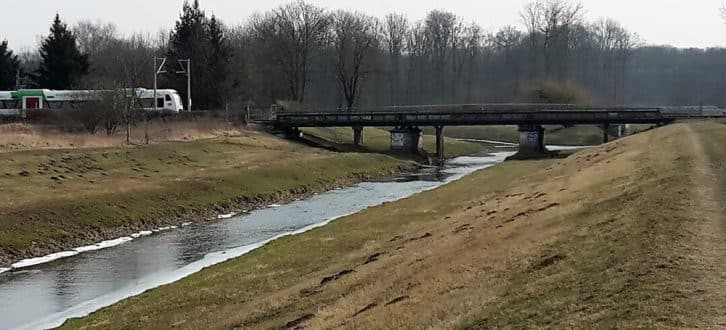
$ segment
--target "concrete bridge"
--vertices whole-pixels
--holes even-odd
[[[437,158],[444,159],[443,129],[447,126],[473,126],[518,125],[520,133],[520,152],[537,154],[546,153],[544,142],[544,129],[541,125],[601,125],[604,129],[604,142],[608,139],[607,129],[610,125],[631,124],[647,124],[662,125],[675,120],[675,116],[664,114],[660,108],[619,107],[588,107],[565,105],[528,104],[481,104],[477,105],[447,105],[390,107],[359,109],[341,112],[288,112],[276,113],[270,122],[277,128],[295,132],[304,127],[351,127],[354,134],[354,143],[359,146],[363,144],[363,127],[391,127],[391,148],[396,149],[417,152],[421,149],[421,127],[430,126],[436,129]]]

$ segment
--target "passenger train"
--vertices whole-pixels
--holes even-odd
[[[0,91],[0,116],[22,116],[26,110],[57,110],[72,109],[89,102],[100,102],[104,94],[111,92],[106,90],[60,90],[38,89],[26,89],[15,91]],[[137,88],[135,92],[138,105],[146,111],[156,111],[164,113],[177,113],[184,110],[182,100],[176,90],[170,89],[156,89],[156,107],[154,107],[154,89]]]

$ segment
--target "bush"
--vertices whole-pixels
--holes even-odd
[[[577,84],[570,82],[562,82],[550,81],[530,88],[525,91],[520,98],[520,102],[542,104],[559,104],[582,105],[582,106],[589,105],[589,97],[587,91]]]

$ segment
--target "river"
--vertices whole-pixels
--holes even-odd
[[[366,182],[347,188],[335,190],[285,205],[274,205],[242,215],[216,221],[193,224],[180,228],[157,232],[149,236],[121,238],[115,242],[116,246],[90,251],[82,250],[65,253],[68,257],[34,265],[38,260],[18,263],[27,266],[0,274],[0,329],[32,329],[57,327],[70,318],[84,316],[101,308],[158,286],[177,281],[206,267],[240,256],[281,237],[298,234],[325,225],[334,220],[386,202],[396,201],[459,179],[473,172],[502,162],[511,153],[503,152],[479,157],[462,157],[451,160],[440,168],[430,168],[386,182]]]

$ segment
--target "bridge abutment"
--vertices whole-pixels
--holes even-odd
[[[398,127],[390,131],[391,135],[391,150],[398,151],[404,151],[414,153],[418,153],[421,148],[421,130],[417,127]]]

